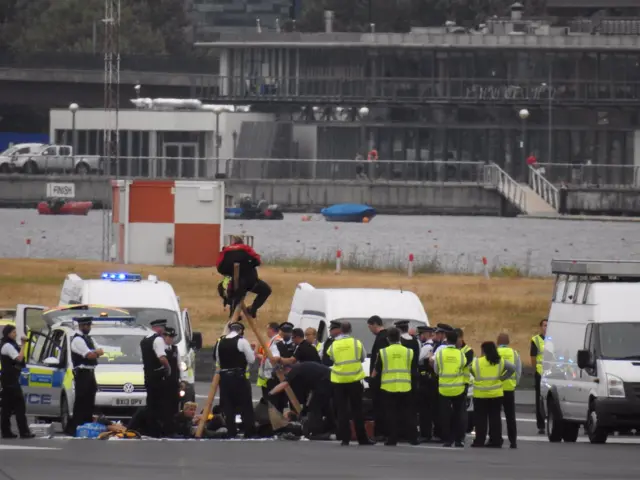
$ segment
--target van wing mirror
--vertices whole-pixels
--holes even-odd
[[[593,368],[593,359],[590,350],[579,350],[577,353],[577,363],[579,368],[584,369]]]
[[[203,343],[203,338],[201,333],[199,332],[193,332],[192,334],[191,347],[196,350],[198,350],[202,349]]]
[[[44,359],[43,363],[45,366],[52,367],[59,367],[61,362],[57,358],[53,357],[49,357],[45,359]]]

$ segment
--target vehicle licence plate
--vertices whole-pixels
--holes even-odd
[[[145,404],[145,400],[143,399],[128,399],[124,398],[126,399],[114,399],[113,404],[115,406],[144,406]]]

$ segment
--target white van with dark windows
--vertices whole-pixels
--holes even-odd
[[[547,418],[547,432],[550,442],[576,442],[580,428],[584,424],[591,443],[605,443],[609,435],[617,431],[640,429],[640,262],[624,261],[554,260],[551,267],[556,279],[548,321],[543,360],[543,376],[541,382],[541,395]]]

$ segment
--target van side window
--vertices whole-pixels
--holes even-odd
[[[588,323],[586,329],[585,334],[584,347],[582,347],[586,350],[590,350],[591,340],[593,332],[593,323]]]
[[[318,327],[317,336],[317,341],[320,342],[324,342],[325,340],[326,326],[325,320],[321,320],[319,323]]]

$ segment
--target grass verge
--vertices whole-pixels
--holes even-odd
[[[547,278],[525,278],[508,272],[487,280],[480,276],[464,275],[423,274],[414,268],[417,274],[411,278],[397,271],[371,271],[367,269],[352,269],[345,261],[341,275],[333,273],[335,266],[328,263],[289,261],[283,264],[261,267],[261,277],[272,286],[273,294],[261,311],[259,320],[263,325],[270,321],[286,322],[295,286],[301,282],[307,282],[317,287],[361,287],[403,289],[413,291],[421,298],[432,324],[444,322],[464,329],[469,344],[476,349],[483,340],[494,340],[501,331],[509,333],[514,347],[518,348],[524,357],[528,357],[528,344],[541,318],[547,315],[554,280]],[[12,307],[20,303],[50,306],[57,305],[63,280],[67,273],[76,273],[85,278],[96,278],[104,271],[128,271],[145,275],[154,274],[171,283],[179,296],[183,308],[188,308],[196,330],[203,332],[206,344],[213,343],[227,317],[216,291],[219,276],[213,268],[192,269],[188,268],[106,264],[97,262],[62,260],[0,259],[0,307]]]

